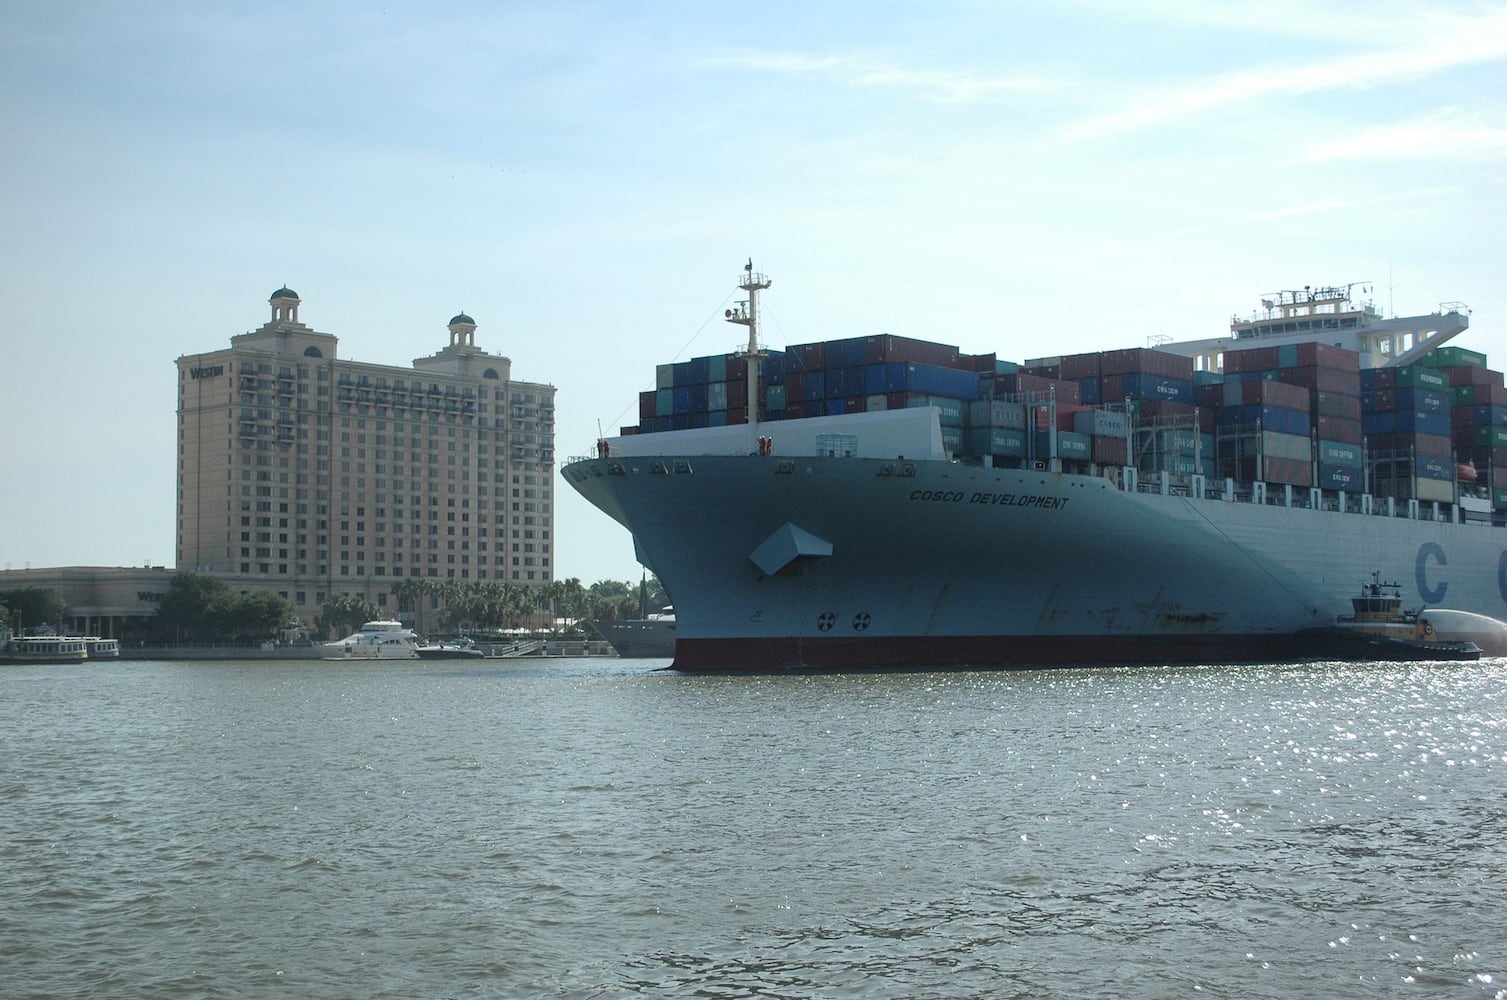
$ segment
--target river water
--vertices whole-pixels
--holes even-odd
[[[1507,664],[1245,667],[928,674],[704,677],[655,670],[664,660],[563,659],[450,664],[123,663],[0,667],[0,995],[8,997],[1173,997],[1507,996]]]

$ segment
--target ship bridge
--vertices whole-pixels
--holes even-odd
[[[1315,287],[1271,293],[1261,298],[1261,309],[1252,315],[1232,318],[1228,337],[1155,344],[1157,350],[1193,358],[1195,371],[1222,372],[1224,351],[1263,347],[1277,347],[1315,342],[1344,348],[1359,353],[1362,368],[1398,367],[1416,363],[1429,351],[1441,346],[1469,327],[1469,309],[1463,302],[1442,302],[1436,312],[1416,316],[1385,318],[1372,302],[1357,298],[1356,292],[1370,293],[1370,286],[1356,283],[1341,286]]]

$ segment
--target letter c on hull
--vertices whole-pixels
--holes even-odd
[[[1421,598],[1429,604],[1437,604],[1443,601],[1448,587],[1447,581],[1441,581],[1434,589],[1429,587],[1427,577],[1427,561],[1432,558],[1441,567],[1447,565],[1447,559],[1443,549],[1436,543],[1429,542],[1419,547],[1415,563],[1415,575],[1418,592]]]

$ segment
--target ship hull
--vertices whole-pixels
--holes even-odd
[[[689,455],[583,459],[564,469],[573,488],[632,532],[640,560],[657,574],[677,603],[675,668],[690,671],[925,669],[1111,664],[1251,662],[1303,658],[1302,630],[1327,626],[1348,609],[1355,586],[1375,573],[1411,582],[1411,601],[1497,618],[1507,616],[1507,531],[1491,526],[1124,490],[1104,478],[962,465],[944,460]]]

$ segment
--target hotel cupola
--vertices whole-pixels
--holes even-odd
[[[460,346],[475,347],[475,333],[477,324],[474,319],[465,313],[461,312],[449,320],[448,327],[450,334],[450,347]]]
[[[286,286],[282,286],[271,294],[269,300],[271,311],[271,322],[275,324],[285,322],[298,323],[298,310],[301,300],[297,293]]]

